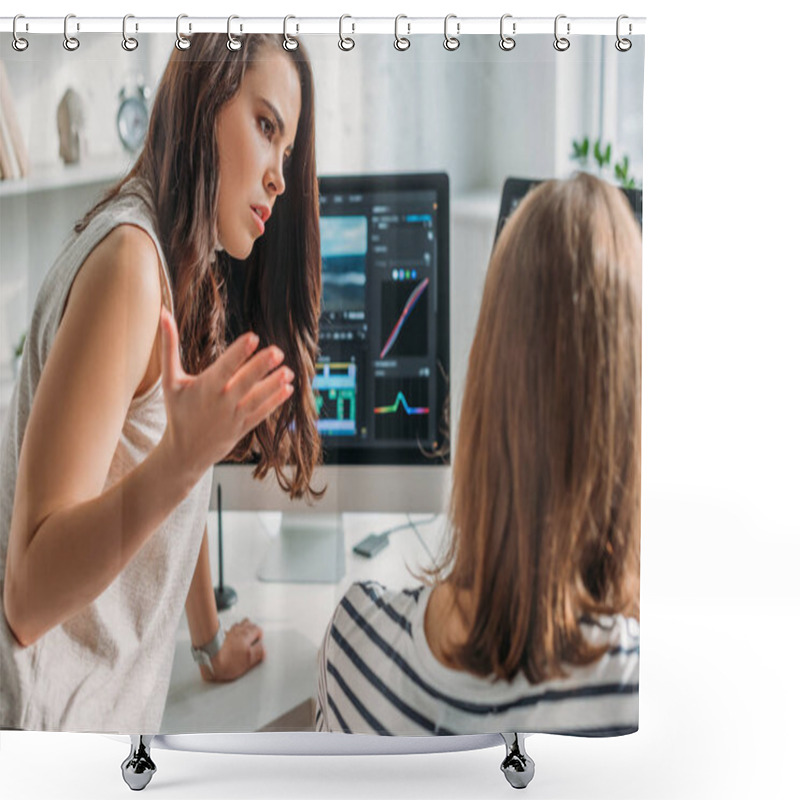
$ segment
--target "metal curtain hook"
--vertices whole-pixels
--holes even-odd
[[[399,21],[402,19],[407,19],[406,15],[400,14],[395,19],[395,36],[394,47],[399,51],[406,51],[411,45],[410,39],[404,37],[400,37],[399,32]],[[410,34],[410,23],[407,23],[407,34]]]
[[[19,36],[17,32],[17,22],[21,19],[25,19],[24,15],[19,14],[14,17],[13,22],[12,31],[13,35],[12,46],[17,52],[23,52],[29,45],[28,40]],[[26,32],[28,28],[26,22]]]
[[[620,37],[620,24],[623,19],[629,19],[627,15],[621,15],[617,18],[616,25],[616,38],[615,47],[620,52],[626,52],[631,49],[632,43],[630,39]],[[628,34],[632,34],[632,25],[628,22]]]
[[[284,37],[283,48],[288,51],[293,51],[297,49],[298,45],[298,41],[288,33],[288,21],[296,19],[297,18],[291,15],[287,15],[284,19],[283,32]],[[295,30],[299,30],[298,25]]]
[[[554,44],[554,48],[560,52],[566,51],[570,46],[570,41],[565,37],[560,37],[558,31],[558,24],[560,19],[567,19],[566,15],[562,14],[556,15],[554,26],[554,33],[555,39]],[[567,21],[567,35],[570,35],[570,23]]]
[[[354,40],[350,37],[344,37],[343,32],[343,24],[345,19],[353,19],[349,14],[343,14],[339,20],[339,40],[338,45],[341,50],[346,52],[351,50],[354,48],[355,44]],[[355,31],[355,23],[351,23],[353,34]]]
[[[512,18],[512,14],[505,14],[501,17],[500,24],[500,40],[499,45],[502,50],[507,51],[514,49],[516,42],[514,38],[505,34],[504,27],[505,20]],[[512,21],[512,34],[516,34],[516,23]]]
[[[178,50],[185,51],[190,47],[191,41],[182,34],[180,30],[180,23],[183,18],[188,18],[188,14],[179,14],[176,19],[176,39],[175,46]],[[191,33],[191,24],[190,22],[189,27]]]
[[[129,52],[136,50],[138,46],[138,41],[136,38],[127,36],[127,20],[135,18],[131,13],[124,16],[122,26],[122,41],[121,45],[123,49]],[[138,30],[138,23],[136,26],[136,30]]]
[[[228,16],[227,29],[227,35],[228,37],[227,48],[232,52],[238,51],[242,47],[242,43],[239,38],[232,34],[231,29],[231,25],[232,21],[240,18],[235,15]]]
[[[72,18],[76,18],[76,14],[66,14],[64,21],[64,38],[63,47],[70,52],[77,50],[80,45],[80,41],[74,37],[68,35],[68,21]],[[76,23],[77,30],[79,30],[79,23]]]
[[[444,39],[443,44],[444,48],[451,52],[457,50],[460,45],[460,40],[456,37],[460,32],[460,22],[456,22],[456,36],[450,36],[448,33],[448,24],[450,19],[457,19],[456,14],[449,14],[445,17],[444,24]]]

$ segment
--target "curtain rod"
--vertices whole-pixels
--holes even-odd
[[[308,17],[291,15],[287,17],[235,17],[230,29],[236,36],[251,33],[288,33],[293,36],[308,34],[379,34],[411,36],[418,34],[445,34],[445,17],[358,17],[347,15],[342,19],[338,17]],[[616,35],[618,18],[593,18],[558,15],[559,35]],[[500,34],[500,17],[461,17],[450,15],[446,29],[450,35]],[[123,17],[89,17],[70,15],[67,22],[69,35],[92,33],[122,33]],[[546,34],[554,35],[555,17],[517,17],[505,15],[502,28],[507,35]],[[16,27],[17,34],[65,34],[65,17],[51,17],[19,16]],[[126,25],[127,35],[150,33],[176,33],[176,17],[143,17],[129,16]],[[180,28],[182,34],[215,32],[228,33],[228,17],[204,17],[181,15]],[[620,32],[625,36],[645,34],[645,17],[625,17]],[[13,33],[14,17],[1,17],[0,32]]]

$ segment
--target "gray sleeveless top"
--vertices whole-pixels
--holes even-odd
[[[0,617],[0,728],[135,733],[158,733],[168,688],[177,629],[201,545],[209,505],[211,469],[175,509],[106,590],[94,602],[26,648],[20,647],[6,623],[5,612]],[[0,609],[19,457],[34,394],[61,319],[70,287],[87,255],[115,227],[125,222],[144,229],[155,243],[161,264],[163,303],[172,309],[172,298],[166,262],[148,203],[131,191],[135,188],[147,195],[147,186],[136,178],[78,234],[73,231],[48,274],[37,297],[17,383],[4,426],[0,462]],[[160,440],[166,427],[166,414],[160,377],[146,393],[131,402],[104,486],[112,486],[145,459]]]

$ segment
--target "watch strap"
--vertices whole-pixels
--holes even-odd
[[[199,647],[191,646],[191,651],[193,659],[197,664],[207,666],[213,677],[214,671],[212,664],[212,660],[221,649],[225,638],[225,634],[220,623],[214,637],[207,643]]]

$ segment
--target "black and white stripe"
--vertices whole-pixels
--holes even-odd
[[[435,661],[424,639],[424,614],[430,589],[422,588],[393,593],[376,583],[354,584],[342,599],[330,624],[320,654],[317,729],[351,732],[400,735],[477,733],[511,731],[548,732],[587,736],[611,736],[634,732],[638,727],[638,674],[639,652],[638,623],[619,617],[605,619],[603,625],[585,625],[588,639],[610,646],[601,660],[587,667],[571,668],[568,677],[532,686],[520,675],[511,683],[490,680],[449,669]]]

